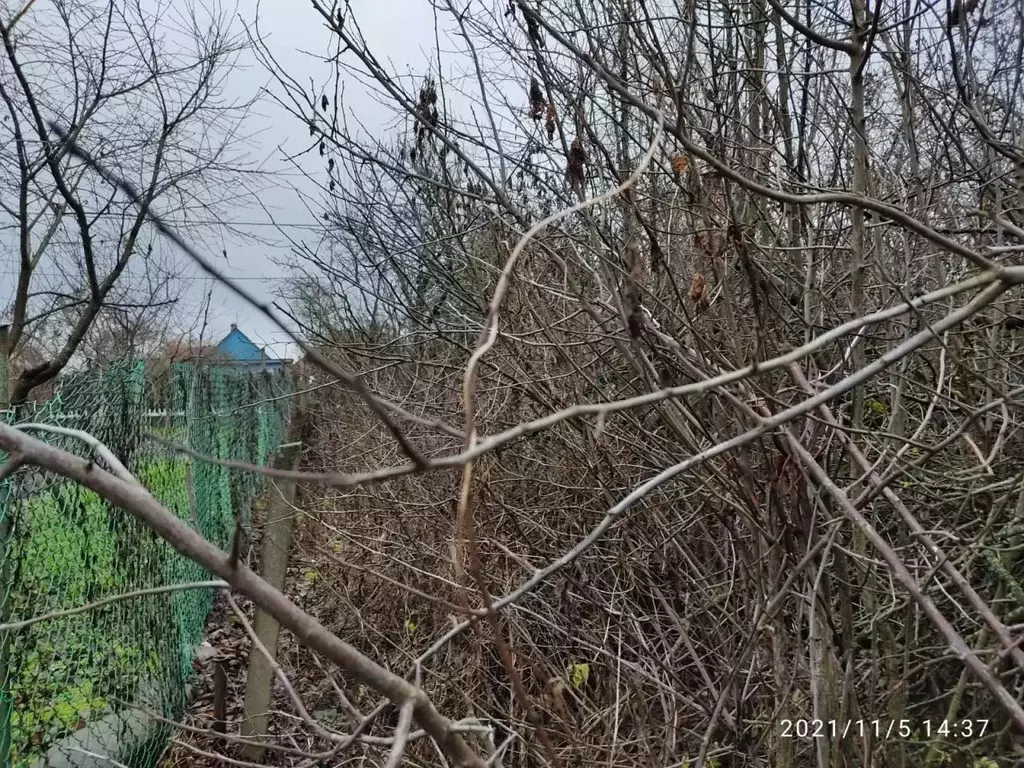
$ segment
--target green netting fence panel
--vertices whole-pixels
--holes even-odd
[[[90,765],[88,753],[108,754],[128,766],[152,766],[167,742],[170,730],[156,728],[146,711],[174,721],[186,707],[194,653],[213,602],[213,590],[187,590],[116,602],[81,614],[49,620],[0,634],[0,768]],[[175,365],[154,373],[141,364],[122,364],[103,371],[65,376],[50,401],[0,415],[9,423],[37,422],[87,432],[105,443],[158,500],[222,549],[230,545],[236,511],[247,524],[251,499],[261,488],[261,477],[197,461],[147,438],[150,433],[209,456],[265,465],[283,439],[291,400],[291,378],[284,372],[252,372],[224,366]],[[180,555],[128,514],[76,484],[35,469],[22,469],[0,485],[0,623],[15,622],[137,590],[213,578],[206,570]],[[72,437],[35,432],[35,436],[79,455],[88,453],[84,443]]]

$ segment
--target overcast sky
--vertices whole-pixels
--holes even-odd
[[[271,222],[282,228],[285,235],[315,247],[319,241],[316,205],[322,206],[323,196],[317,186],[300,175],[285,155],[305,148],[309,141],[307,129],[267,98],[256,111],[248,131],[257,135],[257,146],[284,184],[270,186],[260,197],[260,203],[238,206],[232,213],[232,221],[252,223],[241,227],[271,242],[263,244],[225,235],[229,274],[243,278],[242,285],[269,300],[287,273],[273,263],[276,256],[286,253],[291,246]],[[391,62],[393,71],[423,73],[433,49],[433,14],[427,0],[352,0],[352,12],[378,59]],[[308,83],[311,77],[318,86],[330,84],[331,69],[316,58],[331,55],[331,38],[321,19],[308,4],[287,0],[263,0],[259,6],[260,28],[276,58],[298,82]],[[233,321],[256,342],[269,345],[280,356],[293,355],[284,333],[224,287],[215,286],[212,305],[215,314],[210,336],[226,332]],[[359,115],[368,128],[382,128],[392,117],[356,83],[346,83],[346,107]],[[263,86],[276,87],[253,55],[246,55],[230,81],[240,96],[255,95]],[[308,158],[307,170],[323,176],[323,161],[315,153]],[[250,23],[255,19],[256,11],[240,9],[240,16]],[[210,283],[202,280],[197,286],[198,293],[206,290]]]
[[[247,135],[254,137],[249,150],[250,160],[261,161],[271,175],[259,199],[227,207],[225,219],[238,229],[260,239],[244,238],[224,229],[205,238],[220,267],[263,300],[271,300],[287,275],[274,261],[289,252],[288,237],[315,247],[320,243],[317,220],[321,221],[325,198],[315,183],[303,177],[285,156],[306,149],[310,138],[305,127],[268,98],[262,98],[244,127]],[[390,63],[392,72],[424,74],[431,60],[433,44],[433,13],[428,0],[351,0],[352,13],[378,60]],[[331,37],[322,20],[308,3],[291,0],[261,0],[258,7],[260,31],[276,59],[296,82],[308,84],[311,78],[318,88],[332,85],[332,69],[322,61],[334,52]],[[286,342],[286,335],[229,290],[197,275],[190,297],[195,305],[213,285],[207,338],[216,340],[225,335],[234,321],[256,343],[268,345],[276,356],[294,356],[294,348]],[[245,52],[229,76],[226,97],[243,101],[257,96],[263,88],[277,86],[252,52]],[[394,117],[374,101],[357,82],[345,83],[345,105],[371,130],[380,130]],[[15,241],[5,238],[2,249],[5,265],[0,270],[0,307],[12,299],[17,265]],[[237,32],[256,21],[257,3],[239,0],[235,10]],[[39,22],[54,10],[50,0],[39,0],[20,23]],[[311,173],[322,179],[326,172],[316,152],[299,162]],[[143,8],[184,8],[187,0],[142,0]],[[7,18],[23,1],[0,0]],[[227,263],[223,260],[216,242],[227,254]],[[231,11],[231,0],[223,0],[225,10]],[[174,249],[167,242],[160,247]]]

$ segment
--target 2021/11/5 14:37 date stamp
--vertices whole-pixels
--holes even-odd
[[[899,720],[865,719],[849,720],[783,719],[779,721],[781,738],[803,739],[826,738],[830,739],[871,736],[877,739],[901,739],[942,737],[956,739],[971,739],[983,737],[990,721],[985,719],[937,720],[919,720],[903,719]]]

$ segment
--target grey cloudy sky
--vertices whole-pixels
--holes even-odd
[[[321,243],[317,228],[326,201],[316,182],[303,176],[302,170],[323,181],[327,173],[316,151],[294,162],[286,158],[307,148],[310,140],[305,126],[266,96],[255,105],[243,131],[250,139],[247,156],[269,171],[258,198],[224,208],[225,218],[240,235],[220,226],[203,234],[207,257],[216,257],[216,264],[262,300],[272,300],[288,275],[275,261],[289,254],[289,238],[315,248]],[[295,81],[321,88],[333,87],[333,69],[323,62],[336,50],[322,19],[308,3],[291,0],[239,0],[233,10],[230,0],[222,0],[224,11],[233,12],[237,34],[259,18],[259,31],[276,60]],[[376,57],[398,74],[423,74],[431,60],[434,43],[433,14],[429,0],[351,0],[351,11]],[[241,299],[188,266],[195,279],[188,296],[191,305],[198,305],[207,292],[213,290],[206,338],[215,340],[226,334],[233,321],[255,341],[268,346],[277,356],[294,356],[294,349],[283,332]],[[225,99],[243,101],[256,97],[264,87],[275,89],[276,84],[252,51],[245,51],[227,78]],[[373,99],[358,82],[346,82],[345,105],[369,130],[380,131],[394,117]],[[0,308],[12,299],[16,272],[16,241],[5,236],[0,248],[5,265],[0,271]],[[185,11],[190,0],[142,0],[143,10],[173,9],[168,18]],[[41,23],[55,10],[51,0],[38,0],[20,24]],[[0,13],[9,19],[24,0],[0,0]],[[160,243],[161,250],[174,248],[170,243]],[[221,247],[227,254],[226,264],[221,254]]]
[[[305,179],[285,156],[308,147],[308,132],[295,118],[268,99],[263,99],[255,111],[247,132],[256,136],[254,155],[266,157],[277,181],[260,194],[260,202],[236,207],[229,216],[233,221],[251,223],[237,226],[268,242],[263,243],[224,234],[224,244],[228,254],[227,272],[243,279],[240,285],[270,300],[288,273],[273,262],[289,250],[288,237],[315,247],[321,242],[316,230],[318,207],[323,207],[323,194],[311,180]],[[352,12],[378,59],[391,62],[393,72],[423,72],[433,49],[433,14],[427,0],[352,0]],[[259,5],[259,28],[275,57],[296,81],[326,86],[331,83],[331,68],[317,60],[332,53],[331,38],[320,17],[308,4],[287,0],[264,0]],[[295,354],[286,341],[286,335],[226,288],[213,285],[210,336],[226,333],[233,321],[256,342],[267,344],[280,356]],[[254,55],[247,53],[229,79],[230,87],[241,98],[257,94],[262,86],[275,87]],[[383,127],[391,117],[357,82],[348,82],[345,91],[346,104],[370,129]],[[324,176],[323,161],[314,153],[299,163],[317,178]],[[239,16],[251,25],[257,14],[256,9],[240,9]],[[201,295],[211,283],[201,280],[194,289]]]

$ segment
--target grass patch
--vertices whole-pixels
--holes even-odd
[[[175,635],[160,637],[158,627],[166,627],[171,597],[118,603],[89,613],[41,623],[12,634],[10,693],[14,704],[11,725],[11,766],[28,766],[54,743],[109,711],[114,699],[131,700],[141,677],[166,674],[158,649]],[[179,556],[125,512],[111,507],[92,492],[73,483],[54,486],[17,503],[18,532],[8,553],[19,563],[16,586],[11,595],[11,618],[23,618],[79,606],[101,598],[167,582],[174,571],[180,570]],[[159,501],[185,519],[189,510],[184,461],[163,458],[139,461],[135,475]]]

